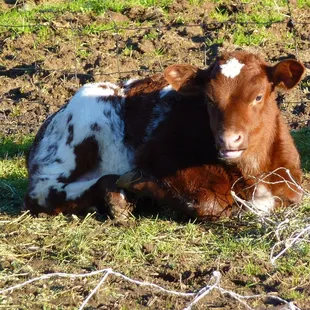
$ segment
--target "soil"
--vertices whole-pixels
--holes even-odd
[[[125,79],[147,75],[161,70],[172,63],[189,63],[202,67],[208,65],[222,49],[233,49],[232,33],[236,26],[227,24],[210,23],[209,13],[216,4],[205,3],[195,7],[188,5],[188,1],[176,1],[169,9],[169,17],[165,16],[162,10],[155,8],[146,9],[139,7],[127,10],[123,13],[108,12],[102,16],[67,13],[56,15],[52,22],[39,21],[41,25],[49,25],[47,33],[43,35],[40,27],[33,33],[18,35],[9,30],[0,33],[0,134],[5,135],[35,134],[46,117],[57,110],[68,101],[80,86],[88,82],[107,80],[113,82]],[[297,43],[298,58],[306,64],[307,72],[300,87],[287,94],[279,94],[278,103],[289,126],[294,130],[310,126],[310,30],[308,24],[296,24],[293,28],[284,22],[269,27],[276,37],[282,38],[287,32],[292,31]],[[100,294],[90,301],[88,309],[124,309],[121,305],[126,305],[128,309],[166,309],[170,303],[172,309],[181,309],[187,304],[184,299],[173,297],[163,298],[163,294],[153,293],[146,289],[129,285],[113,277],[108,284],[118,292],[114,295]],[[152,262],[153,267],[148,269],[150,279],[158,284],[179,290],[198,289],[204,286],[210,278],[213,270],[210,265],[188,268],[186,260],[176,270],[161,262]],[[218,266],[223,273],[229,275],[222,285],[228,288],[244,288],[242,293],[260,293],[275,289],[282,283],[272,283],[266,279],[261,281],[262,285],[250,290],[246,288],[248,278],[231,270],[230,261]],[[282,40],[255,47],[245,48],[260,54],[272,63],[287,57],[292,58],[296,57],[296,46],[287,44]],[[240,304],[215,292],[211,299],[205,298],[206,303],[213,309],[239,309]],[[116,25],[113,30],[96,33],[86,33],[82,28],[95,22],[99,25],[105,23],[126,23],[125,29]],[[66,287],[70,284],[74,289],[82,292],[82,296],[86,297],[90,289],[81,279],[58,282]],[[32,269],[47,272],[58,271],[53,262],[32,261]],[[309,21],[310,14],[296,8],[293,17],[300,23]],[[66,299],[62,304],[69,308],[78,305],[80,301]],[[205,44],[207,38],[212,41],[219,37],[225,39],[223,44]],[[277,309],[278,304],[267,303],[256,309]],[[19,305],[18,294],[12,294],[12,304]],[[23,292],[36,295],[36,289],[30,286]],[[242,6],[232,6],[228,8],[231,12],[241,10]],[[144,269],[134,275],[145,280]],[[7,9],[13,5],[8,1],[1,7]],[[94,267],[100,261],[100,257],[94,256]],[[140,26],[130,26],[133,21],[139,21]],[[299,306],[307,310],[307,305],[301,302]],[[145,251],[151,251],[150,245],[146,245]],[[238,257],[233,264],[238,265]],[[252,279],[254,283],[261,279]],[[181,23],[182,19],[190,22]]]
[[[17,35],[10,31],[0,33],[0,132],[7,135],[26,134],[35,134],[46,117],[68,101],[80,86],[88,82],[107,80],[114,82],[123,79],[147,75],[160,70],[172,63],[189,63],[202,67],[209,65],[221,49],[233,49],[232,35],[235,25],[212,24],[208,14],[213,9],[215,4],[205,3],[201,6],[190,6],[187,1],[176,1],[169,9],[169,17],[165,17],[162,9],[135,7],[122,13],[110,12],[100,16],[68,13],[56,15],[52,22],[37,21],[40,25],[50,26],[43,35],[42,27],[30,34]],[[294,13],[298,22],[292,29],[286,23],[274,24],[268,29],[277,37],[282,37],[292,30],[296,39],[298,56],[308,69],[307,73],[301,86],[288,94],[279,95],[278,101],[285,117],[293,130],[310,125],[310,79],[309,75],[310,61],[310,25],[298,23],[308,22],[309,14],[305,14],[305,10],[295,9]],[[285,41],[267,42],[260,46],[248,49],[260,54],[272,63],[286,57],[296,57],[296,46],[292,44],[288,45]],[[85,33],[82,28],[93,23],[101,24],[110,22],[112,29],[115,21],[116,25],[126,22],[125,29],[116,29],[95,34]],[[224,44],[205,44],[206,39],[210,42],[217,38],[224,38]],[[245,7],[232,6],[225,8],[229,13]],[[140,26],[130,26],[133,21],[140,21]],[[184,19],[191,22],[184,23]]]

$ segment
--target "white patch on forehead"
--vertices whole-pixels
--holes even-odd
[[[176,70],[171,70],[169,73],[170,76],[174,78],[176,78],[180,75],[179,74]]]
[[[221,73],[225,76],[229,78],[233,78],[237,76],[240,72],[244,64],[240,63],[236,58],[233,58],[229,60],[225,63],[226,64],[220,65],[221,71]]]

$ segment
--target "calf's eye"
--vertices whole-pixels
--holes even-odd
[[[258,95],[260,96],[257,96],[255,100],[256,102],[260,102],[262,100],[263,96],[262,95]]]

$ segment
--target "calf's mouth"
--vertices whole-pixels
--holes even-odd
[[[232,150],[230,149],[220,149],[219,152],[219,156],[222,160],[223,159],[227,160],[240,158],[245,150],[245,149]]]

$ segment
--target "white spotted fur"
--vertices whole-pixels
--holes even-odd
[[[240,63],[236,58],[233,58],[229,60],[225,63],[226,64],[220,65],[221,71],[221,73],[225,76],[229,78],[234,78],[239,75],[240,72],[244,64]]]
[[[46,202],[46,197],[51,187],[59,191],[63,188],[67,195],[67,199],[75,199],[96,182],[100,176],[112,173],[117,174],[122,174],[132,169],[132,151],[125,146],[122,140],[124,135],[124,125],[123,121],[120,117],[119,113],[108,100],[106,101],[102,100],[103,97],[112,96],[118,87],[111,83],[96,83],[92,84],[87,84],[80,89],[70,101],[66,108],[59,112],[52,120],[48,126],[35,156],[31,162],[30,165],[39,164],[38,174],[32,176],[32,183],[36,184],[30,194],[31,198],[38,199],[38,203],[43,206]],[[56,179],[59,177],[68,177],[75,168],[75,160],[74,147],[90,136],[94,136],[98,142],[101,161],[96,173],[92,175],[90,179],[85,178],[80,181],[65,186]],[[74,127],[73,142],[69,145],[65,144],[68,138],[68,126],[67,122],[69,115],[73,115],[71,122]],[[48,157],[48,148],[52,145],[58,145],[58,150],[54,156]],[[92,131],[90,127],[94,123],[100,124],[101,130],[98,132]],[[61,160],[61,163],[54,162],[57,158]],[[107,88],[99,87],[104,84]],[[105,117],[110,113],[111,117]],[[114,131],[110,130],[114,127]]]
[[[43,137],[35,154],[29,158],[29,168],[37,164],[39,168],[31,177],[32,189],[29,194],[31,198],[38,200],[39,205],[44,206],[51,187],[58,191],[65,191],[67,200],[75,199],[82,195],[89,188],[96,183],[101,176],[109,174],[122,174],[134,168],[132,162],[134,154],[132,150],[124,144],[124,122],[121,117],[120,113],[120,109],[124,102],[125,93],[130,87],[134,80],[129,80],[125,85],[125,89],[121,89],[116,85],[108,82],[87,84],[80,88],[70,101],[66,107],[58,112],[51,120],[46,129]],[[65,184],[58,181],[59,177],[69,177],[71,173],[76,167],[75,160],[74,147],[80,144],[89,136],[95,136],[99,146],[99,151],[101,158],[100,164],[95,169],[80,177],[76,182]],[[166,107],[155,106],[153,112],[152,120],[146,130],[146,138],[149,138],[158,126],[165,118],[170,109]],[[66,143],[69,135],[68,128],[68,121],[69,115],[73,115],[70,123],[74,127],[73,139],[69,146]],[[115,92],[122,97],[117,104],[111,102],[109,97],[114,96]],[[100,131],[91,131],[91,124],[97,123],[100,127]],[[50,154],[48,150],[53,145],[57,145],[58,148],[55,154]],[[161,91],[160,96],[166,95],[171,89],[171,87],[166,87]],[[59,164],[56,159],[61,159]],[[103,97],[107,97],[105,101]]]
[[[64,187],[64,189],[67,195],[66,198],[68,200],[73,200],[81,196],[81,194],[82,194],[99,180],[99,178],[96,178],[91,180],[78,182],[70,183]]]

